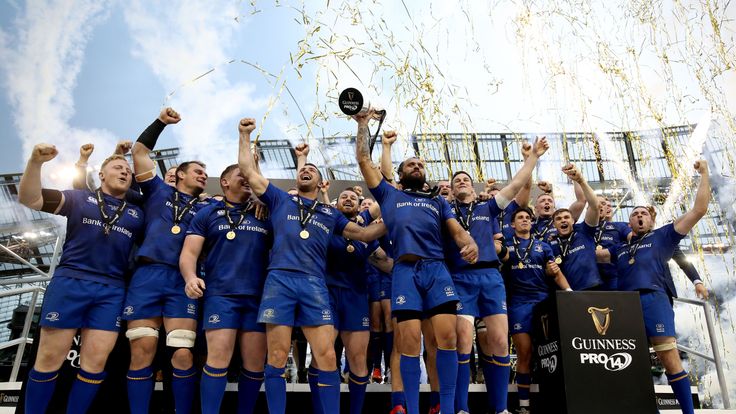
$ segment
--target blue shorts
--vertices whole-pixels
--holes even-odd
[[[197,319],[197,300],[188,298],[184,292],[185,283],[182,276],[178,269],[164,264],[146,264],[138,267],[135,272],[129,285],[123,313],[123,320],[137,320],[157,317],[182,318]]]
[[[384,273],[379,273],[380,277],[380,288],[379,295],[381,300],[391,300],[392,290],[392,275]]]
[[[368,297],[369,302],[380,302],[381,298],[381,277],[379,273],[375,273],[369,276],[367,283]]]
[[[248,332],[265,332],[265,326],[257,322],[258,313],[260,301],[258,296],[244,295],[225,296],[215,295],[210,296],[205,296],[203,303],[203,330],[218,329],[236,329]]]
[[[87,280],[59,276],[52,278],[46,290],[42,307],[40,325],[53,328],[68,329],[86,328],[116,332],[120,330],[121,313],[125,296],[125,288]]]
[[[324,278],[291,271],[273,270],[268,273],[265,283],[259,311],[258,323],[292,326],[307,326],[330,325],[334,323],[329,294]]]
[[[449,272],[444,262],[440,260],[421,260],[417,262],[399,262],[394,264],[392,282],[392,312],[408,310],[426,312],[440,305],[450,302],[458,302],[458,298]]]
[[[339,331],[367,331],[370,327],[369,308],[368,295],[349,288],[333,286],[328,286],[331,306],[334,312],[334,326]]]
[[[505,288],[502,277],[497,269],[493,268],[487,268],[483,269],[470,269],[460,273],[452,274],[453,282],[460,300],[458,304],[458,315],[468,315],[480,318],[492,315],[503,314],[507,314],[506,295]]]
[[[650,291],[646,292],[640,292],[640,298],[647,337],[676,337],[673,308],[666,293],[658,291]]]
[[[599,290],[604,291],[617,291],[618,289],[618,278],[616,277],[612,278],[604,279],[602,285],[600,285]]]
[[[518,303],[510,302],[508,308],[509,335],[524,333],[530,334],[532,331],[532,325],[534,309],[541,302],[516,302]]]

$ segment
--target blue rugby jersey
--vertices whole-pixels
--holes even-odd
[[[306,239],[301,239],[300,209],[297,197],[301,199],[304,207],[310,209],[315,201],[300,196],[292,196],[270,183],[265,192],[259,198],[266,204],[270,211],[271,222],[273,226],[274,239],[269,270],[286,270],[312,276],[325,277],[326,269],[327,250],[332,235],[340,235],[349,222],[345,216],[332,206],[320,203],[315,207],[314,214],[305,225],[310,236]]]
[[[609,249],[621,243],[626,243],[628,234],[632,231],[628,224],[623,222],[614,222],[602,221],[596,228],[595,240],[604,248]],[[607,280],[614,279],[618,277],[615,263],[599,263],[598,266],[599,273],[603,280]]]
[[[610,249],[612,261],[616,262],[618,274],[618,289],[624,291],[649,290],[666,292],[665,287],[665,268],[672,256],[675,248],[685,236],[680,234],[674,229],[674,225],[670,223],[639,237],[633,237],[629,243],[620,244]],[[634,264],[629,263],[633,256]]]
[[[404,255],[411,254],[427,259],[444,260],[443,241],[442,233],[445,221],[455,216],[445,198],[438,196],[431,198],[407,193],[395,188],[382,179],[378,186],[370,189],[380,206],[384,222],[388,229],[393,249],[394,258],[399,258]]]
[[[271,223],[267,220],[260,220],[255,217],[252,209],[246,212],[241,222],[241,212],[246,205],[219,201],[200,210],[190,224],[187,234],[202,236],[205,240],[202,252],[205,256],[204,267],[204,279],[206,283],[205,295],[262,295],[273,237]],[[226,235],[231,231],[226,212],[236,226],[234,230],[235,238],[229,240]]]
[[[552,239],[550,243],[555,258],[561,258],[562,262],[559,266],[573,290],[585,290],[602,284],[602,280],[598,272],[596,256],[595,252],[596,244],[594,239],[596,228],[588,225],[586,222],[574,224],[569,247],[567,241],[558,236]],[[565,247],[566,255],[563,255],[563,247]]]
[[[177,190],[173,187],[168,185],[157,175],[152,179],[139,183],[144,199],[143,209],[146,215],[146,221],[145,238],[137,253],[138,258],[145,257],[155,262],[169,265],[178,268],[179,257],[189,224],[199,210],[211,204],[211,199],[202,201],[197,200],[192,204],[192,208],[185,214],[179,224],[180,230],[179,234],[173,234],[171,230],[174,224],[173,205]],[[180,209],[194,197],[178,192]]]
[[[509,250],[509,257],[503,268],[506,281],[506,285],[510,295],[510,302],[518,303],[527,302],[538,302],[544,300],[554,288],[553,278],[545,273],[546,262],[555,259],[551,248],[547,243],[533,239],[525,239],[516,237],[519,242],[519,251],[515,249],[513,238],[507,239],[505,244]],[[524,258],[523,270],[519,268],[520,257]]]
[[[117,286],[124,286],[124,275],[129,265],[130,252],[134,244],[140,242],[145,224],[144,212],[138,207],[128,202],[119,219],[112,227],[108,236],[104,234],[102,217],[98,205],[98,201],[95,193],[87,190],[67,190],[62,192],[65,200],[58,214],[67,217],[66,236],[60,261],[53,276],[69,277],[94,281]],[[102,193],[107,215],[112,217],[124,201]]]
[[[451,272],[454,273],[460,272],[466,268],[485,266],[497,266],[499,261],[493,240],[494,234],[498,233],[499,225],[497,217],[501,210],[494,199],[477,203],[476,202],[473,206],[469,229],[471,235],[476,242],[479,250],[477,263],[472,265],[465,261],[460,254],[460,250],[454,240],[448,235],[445,236],[446,261]],[[467,220],[470,204],[459,204],[458,202],[457,207],[463,219]],[[461,220],[456,211],[455,214]],[[451,206],[455,208],[454,202]]]

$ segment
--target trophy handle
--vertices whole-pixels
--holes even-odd
[[[372,137],[369,144],[369,153],[372,159],[372,153],[379,133],[383,122],[384,122],[386,115],[386,110],[375,110],[375,113],[380,116],[378,125],[374,135]],[[369,136],[370,134],[370,129],[369,131]]]

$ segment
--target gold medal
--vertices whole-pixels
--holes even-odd
[[[236,233],[232,230],[227,232],[226,237],[228,240],[232,240],[236,237]]]
[[[171,230],[171,233],[176,235],[180,233],[181,231],[181,227],[178,225],[176,224],[172,226],[170,232]]]
[[[524,264],[521,262],[519,262],[518,265],[518,269],[524,269]]]
[[[352,244],[348,244],[346,248],[347,252],[351,253],[355,251],[355,247]]]
[[[631,258],[628,260],[628,264],[630,265],[633,265],[635,262],[635,258]]]
[[[603,248],[603,246],[601,245],[597,245],[596,248],[596,250],[602,250]]]
[[[305,240],[309,238],[310,235],[308,231],[306,230],[302,230],[299,234],[300,238]]]
[[[563,261],[561,257],[557,256],[554,260],[555,263],[559,265],[560,263],[561,265]]]

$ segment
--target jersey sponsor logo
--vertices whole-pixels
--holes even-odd
[[[362,326],[365,327],[369,327],[370,322],[368,317],[363,317],[362,320]]]
[[[208,322],[212,324],[216,324],[221,322],[221,319],[219,315],[217,314],[213,314],[209,316],[208,321]]]
[[[275,316],[275,310],[271,308],[264,310],[262,316],[265,319],[273,319]]]
[[[445,286],[444,289],[444,291],[447,297],[450,297],[455,296],[454,289],[452,286]]]
[[[656,331],[656,332],[660,333],[664,333],[665,331],[665,326],[663,323],[659,323],[655,325]]]
[[[323,309],[322,312],[322,318],[323,320],[328,321],[332,319],[331,312],[331,310],[327,309]]]
[[[134,307],[132,306],[126,306],[123,311],[123,314],[127,316],[132,315],[134,312]]]
[[[406,303],[406,299],[405,296],[401,295],[398,295],[396,299],[396,304],[401,305],[405,304]]]
[[[60,314],[57,312],[48,312],[45,317],[45,319],[51,322],[59,321],[60,319]]]
[[[431,210],[434,214],[439,214],[439,211],[436,206],[424,199],[415,199],[414,203],[410,201],[404,202],[400,202],[396,203],[395,208],[398,209],[404,207],[412,207],[425,208]]]
[[[580,360],[581,364],[603,365],[606,370],[613,372],[621,371],[627,368],[631,363],[633,359],[629,353],[621,352],[610,355],[610,356],[603,353],[580,353]]]
[[[187,313],[192,315],[196,315],[196,305],[194,304],[188,304],[187,307]]]
[[[134,218],[138,219],[139,217],[138,211],[134,209],[127,209],[128,214]]]

